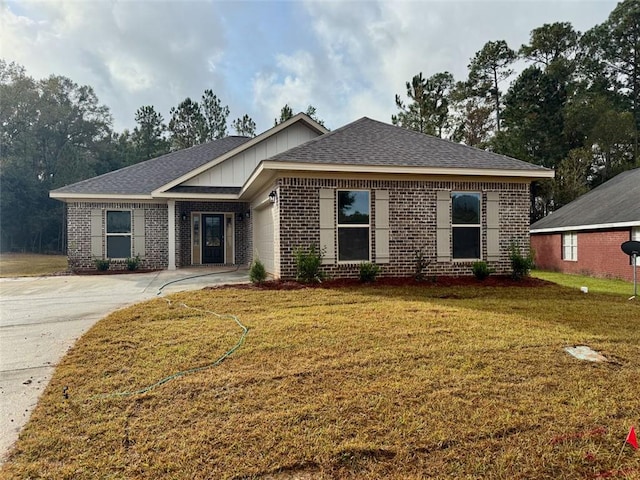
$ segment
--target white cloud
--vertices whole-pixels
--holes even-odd
[[[260,2],[113,0],[82,1],[54,0],[16,3],[6,0],[0,4],[0,56],[19,62],[35,79],[57,73],[93,87],[101,101],[111,108],[117,129],[132,127],[134,111],[142,105],[154,105],[167,119],[170,108],[189,96],[198,100],[205,89],[210,87],[232,110],[231,120],[247,112],[257,122],[259,131],[268,128],[286,102],[299,111],[311,104],[332,129],[365,115],[388,122],[395,111],[394,95],[404,93],[404,83],[421,70],[427,76],[446,70],[463,79],[469,59],[489,40],[506,39],[513,49],[528,41],[531,29],[553,21],[570,21],[581,31],[605,20],[616,4],[615,0],[581,1],[472,1],[468,0],[339,2],[335,1]]]

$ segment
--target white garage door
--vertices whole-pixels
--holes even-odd
[[[254,257],[260,260],[263,264],[267,272],[271,274],[275,274],[274,253],[274,233],[273,208],[273,204],[267,204],[265,207],[254,211],[253,245],[254,249]]]

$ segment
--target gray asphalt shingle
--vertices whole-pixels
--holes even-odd
[[[543,229],[563,228],[577,226],[610,224],[608,223],[640,222],[640,167],[622,173],[585,194],[530,226],[532,230]]]
[[[58,194],[72,193],[77,194],[100,194],[147,195],[162,186],[209,162],[252,139],[248,137],[231,136],[167,154],[162,156],[57,189],[52,192]]]
[[[509,157],[467,146],[363,117],[356,121],[268,159],[278,161],[326,164],[341,164],[365,166],[403,166],[447,168],[495,169],[543,171],[548,169]]]

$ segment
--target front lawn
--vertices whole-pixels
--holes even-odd
[[[26,253],[4,253],[0,255],[0,277],[9,277],[32,276],[49,275],[66,271],[67,269],[67,257],[64,255],[50,255]]]
[[[413,287],[371,287],[266,291],[230,288],[184,293],[157,299],[112,314],[83,336],[60,364],[2,473],[5,478],[182,478],[186,479],[447,478],[640,478],[640,453],[627,445],[617,460],[630,425],[640,426],[640,303],[609,295],[588,294],[554,285],[536,287],[436,287],[430,284]],[[172,380],[144,394],[124,396],[106,394],[138,390],[176,372],[211,363],[235,344],[243,333],[235,322],[180,305],[234,315],[250,329],[243,345],[220,365]],[[586,344],[610,358],[609,363],[587,363],[568,356],[563,347]]]
[[[624,295],[628,298],[634,293],[634,283],[619,279],[607,279],[592,277],[584,275],[577,275],[546,271],[539,271],[537,270],[532,272],[532,276],[541,279],[569,287],[579,289],[582,287],[587,287],[589,292],[606,293]]]

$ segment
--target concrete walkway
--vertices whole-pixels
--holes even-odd
[[[95,323],[109,313],[123,307],[172,292],[199,289],[210,285],[248,282],[248,271],[221,267],[216,269],[195,268],[149,273],[112,275],[0,278],[0,464],[17,438],[51,377],[55,367],[73,343]]]

